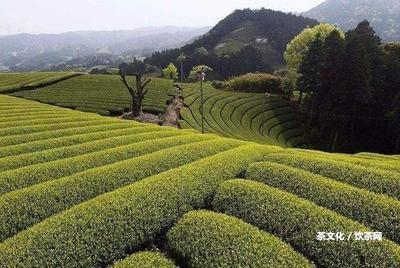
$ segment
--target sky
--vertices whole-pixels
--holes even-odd
[[[249,8],[258,8],[262,7],[289,12],[300,12],[305,11],[323,2],[325,0],[266,0],[262,1],[254,0],[204,0],[200,1],[188,0],[61,0],[0,0],[0,35],[23,33],[57,33],[82,30],[108,30],[131,29],[149,26],[165,26],[169,25],[184,26],[212,26],[236,9]]]

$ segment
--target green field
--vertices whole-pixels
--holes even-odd
[[[235,93],[217,90],[206,84],[205,89],[204,103],[205,131],[232,138],[256,142],[264,144],[273,144],[288,147],[308,147],[307,143],[303,137],[303,132],[297,118],[295,111],[287,101],[279,97],[268,97],[261,94]],[[130,97],[120,80],[119,76],[105,75],[83,75],[37,90],[23,91],[12,94],[15,96],[63,107],[106,115],[118,115],[129,109],[130,103]],[[164,112],[167,100],[171,98],[168,94],[174,94],[174,88],[170,80],[155,78],[149,85],[149,92],[144,101],[144,110],[158,114]],[[182,118],[181,122],[183,127],[201,130],[200,96],[198,84],[185,84],[184,89],[185,102],[186,106],[181,113]]]
[[[399,173],[400,157],[365,153],[355,155],[331,154],[309,150],[287,149],[208,134],[203,135],[192,129],[181,130],[149,124],[136,123],[58,107],[0,94],[0,267],[176,267],[225,267],[230,266],[253,267],[381,267],[400,267],[400,177]],[[348,234],[383,232],[383,241],[363,241],[347,240]],[[344,241],[318,241],[317,232],[342,232],[346,235]],[[251,98],[245,110],[255,107]]]
[[[0,93],[5,94],[27,89],[31,89],[45,86],[53,83],[59,81],[73,77],[80,74],[68,72],[33,72],[31,73],[0,73]]]

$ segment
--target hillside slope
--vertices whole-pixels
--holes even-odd
[[[295,147],[306,146],[302,129],[295,111],[291,105],[280,97],[268,97],[262,94],[236,93],[217,90],[207,83],[205,87],[204,107],[205,111],[205,131],[232,138],[258,142],[264,144],[274,144],[286,147]],[[130,108],[130,97],[125,87],[120,81],[119,76],[111,75],[82,75],[47,87],[36,90],[21,91],[13,94],[15,96],[83,111],[98,113],[104,115],[119,115]],[[166,102],[174,92],[172,81],[165,79],[153,78],[148,87],[149,92],[144,101],[144,110],[157,114],[165,112]],[[184,84],[185,108],[181,111],[182,126],[201,130],[201,119],[199,88],[198,84]]]
[[[128,51],[132,55],[144,56],[142,54],[150,54],[154,51],[182,46],[193,38],[198,36],[208,31],[210,27],[188,27],[166,26],[164,27],[147,27],[134,30],[106,31],[89,31],[71,32],[59,34],[23,34],[4,36],[0,36],[0,67],[6,70],[7,68],[16,71],[23,71],[40,70],[53,67],[77,58],[93,55],[106,51],[119,56]]]
[[[283,54],[289,41],[306,27],[318,24],[315,20],[281,12],[265,9],[255,10],[245,9],[235,11],[220,22],[207,33],[190,44],[178,49],[155,53],[149,60],[150,63],[159,66],[164,67],[171,62],[176,62],[176,59],[182,52],[191,59],[185,63],[185,69],[190,70],[192,66],[197,65],[202,63],[210,65],[224,77],[241,73],[239,69],[236,71],[232,65],[245,65],[247,61],[252,61],[248,68],[252,66],[260,70],[269,70],[283,65]],[[232,64],[228,65],[222,60],[230,58]]]
[[[113,119],[52,106],[8,96],[0,95],[0,267],[143,267],[143,264],[156,263],[165,267],[237,267],[257,267],[266,264],[277,267],[400,267],[400,239],[397,225],[400,215],[399,168],[400,156],[385,156],[373,154],[347,155],[328,154],[314,151],[289,150],[210,135],[202,135],[192,130],[181,130]],[[339,231],[337,241],[328,241],[330,236],[326,231]],[[213,211],[198,211],[206,208]]]
[[[346,30],[355,28],[357,24],[364,20],[368,20],[381,38],[386,42],[395,41],[400,41],[400,1],[396,0],[328,0],[318,6],[302,14],[320,21],[335,24]]]

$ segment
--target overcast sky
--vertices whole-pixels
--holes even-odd
[[[266,0],[262,1],[254,0],[204,0],[200,1],[188,0],[0,0],[0,35],[25,32],[32,33],[57,33],[81,30],[103,30],[132,29],[147,26],[164,26],[168,25],[191,26],[212,26],[236,9],[249,7],[254,8],[264,7],[277,10],[298,12],[305,11],[324,1],[322,0]]]

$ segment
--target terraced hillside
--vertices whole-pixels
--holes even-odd
[[[206,87],[204,97],[204,127],[206,132],[215,133],[227,137],[257,142],[263,144],[273,144],[288,147],[308,147],[307,143],[304,138],[302,129],[299,123],[299,120],[294,109],[289,103],[278,96],[266,96],[262,94],[236,93],[216,90],[211,87]],[[185,95],[185,102],[187,106],[181,113],[183,121],[182,125],[187,128],[193,128],[201,131],[202,120],[201,117],[201,98],[198,90],[190,89]]]
[[[12,95],[64,107],[90,112],[97,113],[103,115],[120,115],[130,107],[130,96],[124,85],[120,82],[120,77],[115,75],[83,75],[37,90],[18,92]],[[155,79],[148,87],[149,92],[144,102],[144,109],[150,111],[158,113],[163,113],[166,105],[166,101],[171,98],[167,95],[172,91],[172,85],[170,81],[162,79]]]
[[[0,73],[0,93],[4,94],[38,87],[42,87],[50,84],[70,78],[79,75],[78,73],[66,72],[33,72],[31,73]]]
[[[193,130],[181,130],[102,117],[98,115],[74,111],[8,96],[0,95],[0,267],[176,267],[207,267],[216,266],[271,267],[400,267],[400,231],[398,221],[400,217],[400,157],[363,153],[356,155],[342,155],[256,144],[209,134],[202,135]],[[324,241],[318,240],[318,232],[343,232],[343,239]],[[384,240],[368,240],[376,238],[373,232],[383,232]],[[356,240],[356,232],[362,232],[363,240]]]
[[[303,134],[294,110],[287,102],[278,97],[267,97],[261,94],[234,93],[216,90],[206,83],[204,103],[205,130],[210,133],[214,133],[227,137],[258,142],[264,144],[276,144],[287,147],[305,147],[308,145],[303,138]],[[130,107],[130,96],[117,76],[97,75],[84,75],[38,90],[18,92],[12,95],[59,106],[107,115],[121,114]],[[201,122],[199,84],[185,84],[184,91],[186,108],[181,113],[183,127],[201,130]],[[170,80],[153,78],[153,80],[149,85],[150,90],[144,102],[145,110],[161,114],[165,109],[166,101],[171,98],[168,94],[174,94],[174,89]]]

